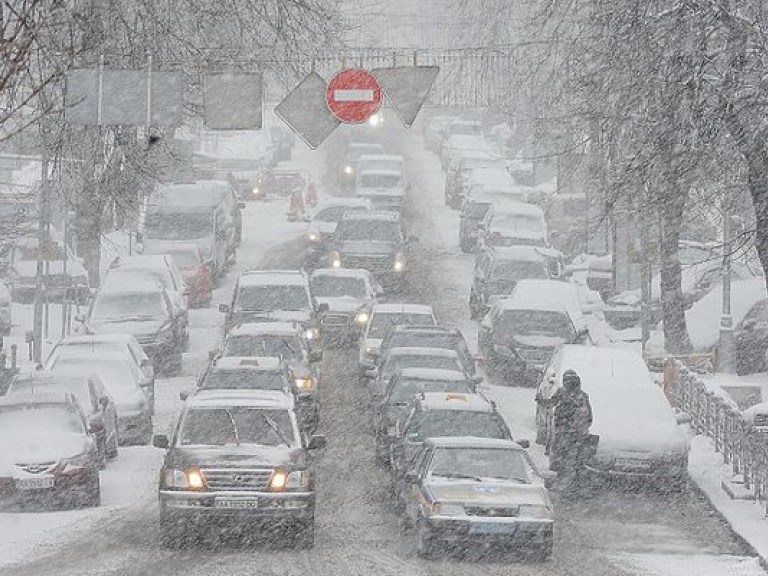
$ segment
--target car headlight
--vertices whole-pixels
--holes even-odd
[[[296,378],[295,383],[298,390],[302,392],[309,392],[314,390],[315,386],[314,380],[311,376],[307,376],[309,377]]]
[[[405,267],[405,258],[403,254],[398,254],[395,256],[394,263],[394,270],[400,272],[398,271],[402,271]]]
[[[319,339],[320,335],[320,333],[319,328],[315,327],[310,327],[312,328],[307,328],[304,333],[305,338],[310,341],[314,340]]]
[[[361,310],[357,312],[355,318],[355,322],[358,324],[363,325],[367,323],[370,317],[368,310]]]
[[[378,352],[376,348],[372,347],[366,347],[364,350],[364,355],[367,356],[376,356]]]
[[[464,507],[462,504],[448,503],[438,502],[433,505],[432,510],[434,514],[446,516],[455,516],[464,514]]]
[[[188,470],[172,469],[165,469],[163,476],[163,482],[166,488],[185,489],[199,490],[205,488],[205,481],[202,474],[199,470],[193,468]]]
[[[348,175],[351,175],[354,171],[352,167],[352,166],[348,166],[350,165],[344,167],[344,173]]]
[[[307,470],[298,470],[290,472],[284,470],[278,469],[273,474],[270,484],[270,489],[274,491],[297,490],[305,490],[309,488],[310,484],[310,472]]]
[[[319,234],[315,231],[312,230],[308,232],[308,237],[309,241],[313,242],[317,242],[320,238]]]
[[[260,189],[258,186],[254,186],[251,191],[251,192],[254,196],[258,196],[260,193]]]
[[[552,517],[552,512],[546,505],[521,505],[518,512],[518,517],[525,518],[531,518],[544,519]]]

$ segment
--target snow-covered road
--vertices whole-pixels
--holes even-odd
[[[643,491],[630,493],[617,488],[599,497],[572,504],[556,501],[557,526],[554,559],[545,565],[522,563],[513,557],[452,556],[436,562],[419,559],[412,538],[400,533],[398,518],[393,509],[388,473],[374,462],[373,442],[365,411],[366,396],[356,379],[356,350],[330,350],[323,364],[322,427],[329,443],[318,465],[317,541],[314,550],[275,549],[260,545],[174,551],[163,550],[158,543],[155,480],[162,454],[148,447],[126,448],[104,473],[105,504],[100,510],[45,513],[0,514],[0,574],[25,576],[138,575],[229,575],[233,574],[345,576],[366,574],[415,576],[428,575],[653,575],[756,576],[765,574],[697,492],[665,496]],[[418,134],[403,140],[401,152],[407,156],[413,187],[407,214],[411,231],[422,238],[412,257],[413,275],[403,299],[434,304],[441,323],[462,327],[471,345],[476,343],[476,327],[468,318],[467,301],[473,258],[458,251],[457,214],[442,206],[442,176],[437,159],[422,149]],[[301,263],[303,225],[285,222],[285,206],[253,204],[244,213],[244,240],[237,265],[216,293],[211,309],[192,312],[192,340],[181,377],[158,380],[158,431],[167,426],[180,406],[178,392],[191,385],[218,339],[221,320],[214,306],[228,298],[238,269],[260,265],[296,268]],[[533,438],[533,390],[487,385],[487,392],[495,399],[518,438]],[[305,160],[319,181],[319,162],[305,154]],[[543,463],[543,452],[534,445],[534,458]]]

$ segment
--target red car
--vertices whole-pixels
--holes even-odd
[[[16,504],[74,506],[99,506],[101,500],[99,467],[99,452],[94,431],[89,429],[85,416],[74,395],[62,393],[29,393],[0,399],[0,452],[3,456],[0,466],[0,504]]]

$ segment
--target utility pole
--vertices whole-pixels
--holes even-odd
[[[731,222],[730,205],[727,190],[721,211],[723,220],[723,270],[722,293],[722,311],[720,323],[719,340],[717,362],[717,368],[719,372],[732,373],[736,372],[735,357],[735,342],[733,330],[733,319],[731,314]]]
[[[35,296],[34,303],[33,332],[33,362],[39,365],[42,361],[43,328],[45,289],[45,259],[48,246],[49,179],[49,159],[46,141],[42,146],[41,167],[41,179],[38,203],[38,241]]]

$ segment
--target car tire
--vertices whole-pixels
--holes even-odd
[[[460,248],[463,253],[469,253],[473,252],[474,248],[472,241],[468,238],[460,237]]]
[[[417,554],[424,559],[433,559],[436,557],[438,548],[436,540],[432,532],[422,519],[416,524],[416,532]]]
[[[297,529],[294,535],[294,543],[296,548],[301,549],[310,549],[314,547],[315,539],[315,527],[314,514],[310,519],[298,525]]]

